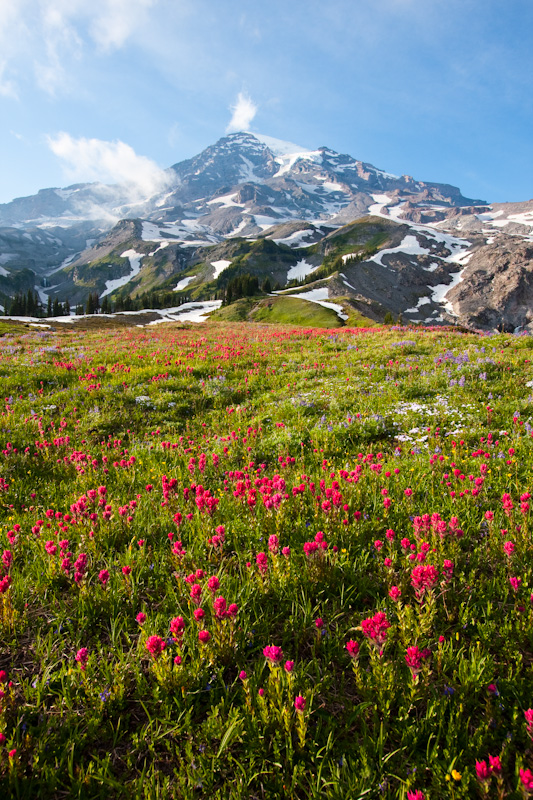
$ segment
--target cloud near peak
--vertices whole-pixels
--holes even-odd
[[[257,113],[258,107],[246,93],[240,92],[234,105],[230,106],[232,113],[232,117],[226,128],[226,133],[248,130],[253,119]]]
[[[76,139],[66,132],[61,132],[54,136],[47,136],[48,145],[54,154],[62,161],[66,177],[70,181],[75,182],[98,181],[103,183],[124,184],[139,191],[142,196],[149,196],[163,189],[171,183],[167,173],[149,158],[136,154],[131,146],[119,140],[111,141],[80,137]]]

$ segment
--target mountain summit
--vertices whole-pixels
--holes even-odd
[[[369,317],[380,320],[387,312],[424,322],[459,320],[464,324],[515,326],[532,323],[529,312],[512,310],[517,302],[516,293],[503,302],[511,269],[514,282],[520,285],[520,309],[529,302],[529,279],[517,276],[518,263],[528,262],[533,226],[533,203],[490,204],[463,196],[458,187],[396,175],[326,147],[311,150],[251,131],[226,135],[194,157],[168,167],[159,187],[147,196],[133,183],[113,185],[90,183],[41,190],[38,194],[0,205],[0,301],[6,308],[15,293],[34,289],[44,304],[49,297],[83,303],[88,292],[110,298],[141,298],[154,291],[177,291],[176,298],[212,299],[224,294],[231,278],[254,273],[258,281],[272,280],[283,287],[292,282],[329,278],[328,288],[318,287],[321,293],[358,297]],[[480,281],[472,276],[482,247],[483,292],[481,305],[464,297],[466,286],[472,294]],[[498,263],[500,298],[492,309],[491,265]],[[369,222],[354,228],[352,223],[369,218]],[[354,260],[364,266],[355,269]]]

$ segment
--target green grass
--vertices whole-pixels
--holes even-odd
[[[382,798],[404,800],[418,791],[428,800],[469,800],[476,797],[523,799],[521,771],[533,769],[533,746],[525,714],[532,705],[533,624],[532,501],[533,447],[530,337],[480,336],[442,328],[297,328],[291,312],[290,324],[210,323],[84,330],[74,325],[51,330],[10,327],[11,336],[0,336],[0,375],[4,395],[0,427],[0,670],[0,798],[122,798],[186,800],[204,796],[217,800]],[[475,768],[490,756],[501,760],[501,769],[489,770],[486,793]],[[313,303],[277,295],[280,316]]]

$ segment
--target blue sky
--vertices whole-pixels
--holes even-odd
[[[120,181],[133,172],[148,185],[159,169],[193,156],[225,134],[233,115],[247,128],[311,148],[326,145],[394,173],[458,185],[466,196],[495,202],[533,199],[533,3],[529,0],[327,0],[143,0],[0,0],[0,203],[41,189],[86,180]]]

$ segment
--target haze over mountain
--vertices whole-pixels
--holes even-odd
[[[455,321],[479,327],[525,327],[532,322],[533,201],[499,204],[464,197],[457,187],[396,175],[324,146],[312,151],[257,133],[238,132],[227,135],[193,158],[173,165],[162,173],[146,192],[135,179],[116,185],[89,183],[41,190],[38,194],[0,205],[0,300],[6,308],[15,293],[35,288],[44,304],[51,298],[82,304],[93,291],[102,298],[139,297],[150,291],[174,291],[176,297],[212,302],[237,275],[250,274],[283,287],[294,280],[314,284],[310,289],[292,285],[291,291],[312,302],[329,303],[331,298],[348,298],[353,307],[373,319],[382,320],[387,313],[417,322],[433,323]]]

